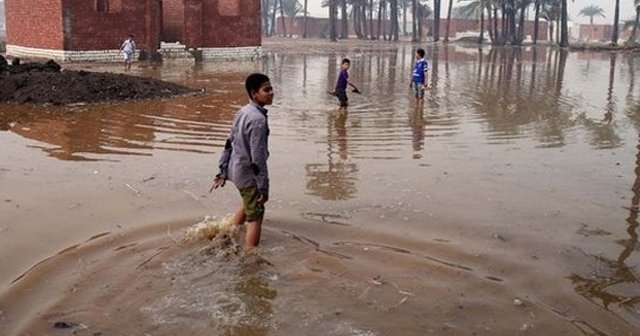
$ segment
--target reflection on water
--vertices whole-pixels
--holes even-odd
[[[630,214],[626,219],[626,231],[628,238],[617,240],[616,244],[620,245],[622,249],[616,259],[611,259],[601,255],[590,255],[596,264],[594,272],[588,275],[572,274],[569,278],[576,287],[576,291],[591,301],[596,303],[608,310],[613,310],[624,316],[627,321],[638,321],[640,317],[640,312],[637,308],[640,304],[640,292],[638,288],[640,281],[640,274],[635,264],[627,262],[633,254],[638,252],[638,213],[640,209],[640,145],[637,145],[638,153],[636,157],[635,180],[631,188],[633,195],[631,199],[631,205],[627,208]]]
[[[143,313],[180,320],[183,316],[168,303],[183,303],[227,335],[267,335],[277,330],[277,302],[292,302],[302,311],[294,312],[312,326],[329,326],[337,317],[316,307],[332,307],[324,292],[311,291],[324,304],[313,306],[281,289],[293,285],[289,293],[308,293],[301,281],[311,287],[331,282],[331,289],[350,289],[343,301],[393,309],[407,309],[402,315],[407,326],[433,320],[419,312],[436,313],[442,324],[430,330],[451,334],[509,311],[511,324],[495,334],[510,335],[522,325],[563,334],[568,329],[578,334],[616,334],[609,321],[637,327],[640,320],[638,213],[640,205],[640,145],[636,148],[640,126],[640,96],[635,83],[640,64],[633,55],[569,53],[565,50],[548,48],[487,48],[429,45],[426,53],[431,65],[432,89],[427,92],[423,106],[417,105],[408,84],[417,46],[399,44],[377,49],[373,45],[315,52],[275,50],[256,64],[230,65],[206,64],[185,68],[167,65],[154,69],[138,68],[138,73],[206,89],[201,95],[164,100],[56,107],[3,106],[0,110],[0,132],[28,140],[26,151],[43,153],[59,160],[128,161],[147,165],[161,155],[176,155],[198,168],[213,165],[223,144],[234,112],[248,100],[241,84],[249,71],[266,71],[276,88],[275,105],[270,108],[271,146],[270,172],[274,183],[274,219],[267,226],[276,228],[270,239],[285,241],[290,238],[309,248],[299,261],[295,252],[281,258],[278,270],[291,273],[285,286],[259,271],[199,259],[206,268],[199,272],[168,274],[184,281],[186,293],[170,288],[145,306]],[[351,79],[364,94],[349,94],[350,107],[339,111],[335,97],[330,96],[343,56],[352,59]],[[385,323],[358,317],[358,308],[343,315],[345,326],[384,333]],[[577,306],[574,320],[552,307],[554,298]],[[228,314],[212,321],[210,305]],[[526,302],[525,307],[512,308],[513,297]],[[158,177],[157,191],[171,193]],[[635,178],[629,197],[624,181]],[[630,175],[634,155],[635,176]],[[206,198],[193,194],[198,203]],[[492,327],[508,324],[499,320]],[[425,273],[407,275],[408,270]],[[582,330],[578,322],[590,326]]]
[[[346,124],[348,115],[348,111],[339,110],[329,112],[328,130],[327,143],[328,147],[327,154],[327,164],[321,163],[307,164],[306,168],[308,180],[307,184],[310,194],[318,196],[328,200],[343,200],[353,198],[357,191],[356,186],[358,169],[356,164],[349,161],[347,141],[348,137]]]

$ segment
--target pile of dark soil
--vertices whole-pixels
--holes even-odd
[[[200,91],[197,90],[158,80],[111,73],[99,73],[83,71],[60,71],[60,66],[52,61],[45,63],[30,63],[9,65],[0,56],[0,103],[43,104],[53,104],[57,105],[83,102],[92,103],[97,102],[155,98],[186,94]]]

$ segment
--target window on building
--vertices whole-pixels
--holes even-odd
[[[121,12],[122,8],[122,0],[95,0],[95,7],[97,12],[104,13],[117,13]]]
[[[106,13],[109,11],[109,1],[107,0],[96,0],[96,10],[97,12]]]

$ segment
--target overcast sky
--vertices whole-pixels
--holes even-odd
[[[605,18],[598,17],[594,17],[594,23],[599,24],[612,24],[615,4],[615,0],[568,0],[569,12],[570,19],[582,23],[589,23],[589,18],[587,17],[578,16],[578,14],[582,8],[591,5],[596,5],[604,9]],[[634,19],[635,17],[635,8],[633,5],[633,0],[620,0],[620,18],[621,22],[625,20]],[[328,16],[328,10],[320,5],[323,0],[308,0],[309,10],[312,16]],[[442,0],[442,6],[441,17],[446,17],[449,0]],[[456,7],[458,1],[454,0],[454,7]],[[433,8],[433,1],[429,1],[431,7]],[[298,0],[303,4],[305,0]]]

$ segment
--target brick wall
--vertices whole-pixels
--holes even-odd
[[[184,35],[184,13],[185,9],[184,4],[184,0],[165,0],[162,2],[163,10],[163,18],[162,41],[167,42],[178,42],[176,41],[184,42],[183,33]]]
[[[34,53],[43,54],[51,54],[63,59],[80,59],[89,58],[104,59],[113,57],[112,52],[117,52],[126,36],[133,34],[139,47],[158,48],[162,39],[170,42],[179,41],[191,47],[202,49],[208,49],[204,56],[227,57],[227,53],[217,49],[221,47],[231,47],[235,54],[246,55],[259,53],[259,49],[253,48],[261,45],[261,29],[260,14],[261,0],[54,0],[7,0],[8,49],[15,53],[24,54]]]
[[[202,15],[201,36],[200,40],[197,46],[206,48],[217,47],[236,47],[261,46],[261,0],[188,0],[185,2],[201,2],[202,6]],[[185,16],[185,26],[188,22],[189,18]],[[192,32],[196,34],[199,32]]]
[[[5,0],[6,24],[6,35],[7,44],[53,49],[62,49],[64,45],[62,9],[62,0]]]
[[[148,0],[122,1],[120,11],[102,13],[96,10],[95,0],[65,0],[69,16],[64,19],[70,21],[70,31],[67,38],[66,50],[94,50],[119,49],[127,35],[133,34],[138,45],[144,45],[147,37],[147,24],[145,16]]]

